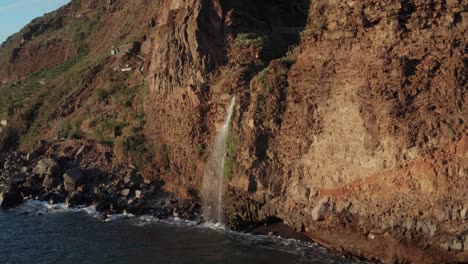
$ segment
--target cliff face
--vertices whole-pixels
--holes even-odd
[[[298,57],[287,75],[287,85],[279,87],[280,91],[267,99],[267,110],[254,101],[266,99],[255,93],[246,118],[239,120],[237,125],[241,135],[250,135],[257,140],[244,148],[257,147],[250,157],[236,157],[251,175],[244,175],[244,185],[232,184],[235,193],[241,192],[255,201],[240,199],[234,201],[234,212],[245,212],[240,218],[261,219],[271,215],[278,216],[299,229],[313,232],[338,226],[367,230],[363,234],[389,234],[410,244],[433,248],[458,247],[466,230],[465,210],[466,206],[467,167],[466,106],[467,71],[465,62],[466,32],[465,6],[456,1],[444,3],[382,1],[315,1],[311,6],[308,25],[301,42]],[[385,257],[401,257],[405,253],[396,251]],[[259,110],[268,116],[268,120],[261,120]],[[275,64],[271,64],[269,73],[276,74]]]
[[[235,95],[237,102],[226,160],[227,196],[226,210],[232,226],[279,219],[326,245],[353,253],[388,260],[409,260],[415,262],[461,261],[467,259],[468,240],[467,227],[468,193],[467,81],[466,54],[467,5],[462,1],[312,1],[233,1],[203,0],[117,1],[76,1],[57,12],[29,25],[21,35],[42,35],[20,43],[18,34],[3,45],[0,54],[8,54],[9,62],[3,70],[2,79],[6,82],[26,78],[25,84],[37,81],[28,74],[77,58],[79,62],[68,71],[82,69],[85,73],[75,78],[79,81],[72,93],[59,93],[59,83],[46,84],[52,94],[60,94],[58,107],[45,108],[41,93],[36,108],[29,112],[37,120],[45,120],[61,133],[60,118],[68,120],[82,137],[113,142],[116,156],[139,162],[149,176],[164,179],[167,189],[185,197],[197,198],[209,150],[230,98]],[[28,137],[53,139],[53,132],[30,132],[41,127],[29,124],[24,128]],[[78,24],[83,32],[78,40],[62,29]],[[24,89],[6,84],[1,88],[8,92]],[[107,119],[115,122],[107,132],[109,122],[99,125]],[[55,32],[66,32],[60,39]],[[115,56],[108,56],[111,50],[118,52]],[[64,71],[64,79],[72,75]],[[86,21],[96,21],[85,27]]]

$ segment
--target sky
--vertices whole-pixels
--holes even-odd
[[[69,2],[71,0],[0,0],[0,43],[3,43],[8,37],[17,32],[35,18],[42,16],[44,14],[55,10],[61,6]]]

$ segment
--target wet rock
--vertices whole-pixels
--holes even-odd
[[[329,198],[327,197],[325,197],[321,199],[312,211],[311,216],[312,214],[312,220],[315,221],[319,221],[323,220],[324,217],[327,210],[329,206]]]
[[[34,173],[38,174],[42,174],[53,175],[58,173],[59,171],[59,166],[57,162],[55,160],[51,159],[42,159],[44,160],[40,160],[34,169]]]
[[[9,209],[14,207],[22,203],[23,201],[23,196],[20,195],[20,194],[13,192],[7,192],[5,193],[0,193],[0,204],[1,208],[5,209]]]
[[[77,168],[67,170],[65,174],[63,176],[64,182],[64,186],[66,191],[71,192],[75,191],[77,187],[83,183],[84,178],[83,174],[81,170]]]
[[[53,204],[62,203],[65,201],[66,197],[65,195],[59,192],[55,192],[50,195],[49,202]]]
[[[113,202],[113,200],[107,197],[104,197],[95,202],[95,206],[97,211],[100,212],[105,212],[111,210]]]
[[[82,193],[77,191],[74,191],[66,198],[65,203],[69,205],[70,206],[75,206],[82,205],[84,200],[83,198],[84,198]]]
[[[107,213],[101,213],[103,214],[99,214],[97,217],[99,220],[104,221],[107,219],[108,219],[108,217]]]

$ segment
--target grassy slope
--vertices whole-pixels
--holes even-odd
[[[26,150],[32,149],[40,139],[67,138],[87,138],[112,145],[126,158],[132,158],[138,163],[142,163],[151,156],[151,150],[146,146],[142,128],[146,122],[146,118],[141,107],[134,107],[142,104],[147,85],[143,82],[128,79],[128,75],[113,71],[110,66],[112,59],[108,57],[108,49],[102,50],[91,50],[89,43],[97,32],[101,18],[104,14],[102,8],[86,18],[68,17],[65,22],[63,27],[45,32],[35,37],[33,41],[44,41],[51,38],[69,39],[79,47],[79,54],[60,65],[31,74],[25,80],[0,86],[0,118],[10,119],[10,125],[21,133],[20,148]],[[21,37],[27,29],[27,27],[3,44],[0,50],[0,55],[11,53],[12,49],[19,44]],[[80,7],[75,1],[71,3],[75,13]],[[52,14],[35,21],[49,18]],[[9,56],[0,56],[4,60]],[[80,106],[75,105],[80,100]]]

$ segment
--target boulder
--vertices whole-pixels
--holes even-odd
[[[320,200],[312,211],[311,215],[313,221],[319,221],[323,220],[324,217],[327,210],[329,206],[329,198],[327,197],[325,197]]]
[[[135,190],[135,198],[137,199],[141,199],[143,196],[143,194],[141,190]]]
[[[106,212],[110,210],[113,206],[114,201],[111,199],[107,197],[104,197],[100,199],[95,203],[96,210],[99,212]]]
[[[42,187],[50,189],[54,187],[56,185],[56,181],[55,180],[52,176],[48,175],[44,178],[42,185]]]
[[[0,204],[1,208],[5,209],[9,209],[14,207],[22,203],[23,201],[23,196],[20,195],[20,194],[13,192],[7,192],[5,193],[0,193]]]
[[[82,193],[77,191],[74,191],[66,198],[65,203],[69,205],[70,206],[77,206],[83,204],[83,197]]]
[[[53,192],[55,193],[51,193],[49,200],[49,202],[53,204],[62,203],[65,201],[66,197],[65,195],[59,192]]]
[[[125,197],[128,197],[131,191],[130,189],[124,189],[123,191],[122,189],[121,195]]]
[[[39,174],[54,175],[58,173],[60,169],[58,164],[57,161],[56,161],[52,159],[42,159],[44,160],[40,160],[34,169],[34,173]]]
[[[86,184],[79,186],[77,189],[79,192],[86,193],[94,194],[95,193],[94,190],[94,186],[91,184]]]
[[[75,191],[78,186],[83,184],[84,182],[84,176],[81,170],[77,168],[73,168],[75,169],[70,169],[66,171],[66,172],[63,176],[65,190],[69,192],[71,192]]]
[[[25,182],[26,178],[27,175],[24,173],[19,173],[14,175],[10,178],[10,182],[16,185],[17,185],[21,184]]]
[[[124,183],[128,186],[130,186],[139,185],[143,183],[143,178],[139,175],[134,174],[130,173],[124,177]]]

